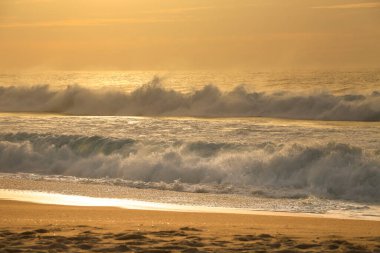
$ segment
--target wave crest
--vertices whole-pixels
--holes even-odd
[[[174,189],[180,189],[178,182],[189,184],[223,185],[270,188],[275,189],[287,188],[323,197],[361,201],[380,202],[380,158],[378,153],[366,153],[361,148],[339,143],[332,143],[310,146],[296,144],[284,145],[277,145],[273,143],[258,144],[247,148],[241,147],[237,149],[228,143],[186,142],[165,146],[160,143],[144,143],[128,139],[118,139],[93,137],[15,133],[17,134],[0,134],[0,171],[13,173],[20,172],[38,173],[48,175],[63,175],[92,178],[116,178],[146,182],[162,182],[178,185]]]
[[[302,95],[289,92],[279,92],[274,94],[253,92],[249,92],[241,85],[228,92],[223,92],[216,86],[208,85],[192,93],[183,93],[164,88],[160,85],[160,81],[157,77],[150,83],[128,93],[112,90],[108,90],[100,92],[76,85],[70,86],[63,90],[53,91],[48,85],[27,87],[0,87],[0,111],[25,112],[45,112],[78,115],[110,115],[149,116],[183,116],[206,117],[246,117],[255,116],[300,119],[369,121],[380,121],[380,93],[375,91],[369,95],[356,94],[336,95],[326,92]]]

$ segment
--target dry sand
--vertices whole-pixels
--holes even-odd
[[[0,252],[157,252],[334,252],[380,252],[380,221],[347,220],[341,219],[234,214],[192,213],[131,210],[107,207],[80,207],[36,204],[13,201],[0,200]]]

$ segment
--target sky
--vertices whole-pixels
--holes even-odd
[[[27,69],[106,70],[228,69],[333,68],[355,68],[380,67],[380,0],[361,1],[357,0],[0,0],[0,69],[6,70],[10,69],[23,70]]]

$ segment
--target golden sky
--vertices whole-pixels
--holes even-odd
[[[57,69],[200,69],[206,68],[259,69],[289,68],[380,67],[380,0],[361,1],[357,0],[0,0],[0,69],[9,69],[52,68]]]

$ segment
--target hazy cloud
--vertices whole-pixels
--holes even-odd
[[[103,26],[107,25],[128,24],[138,24],[161,23],[172,22],[176,22],[179,20],[165,18],[165,19],[154,18],[122,19],[124,18],[112,19],[108,19],[99,18],[97,19],[74,19],[58,20],[38,22],[12,22],[0,24],[0,28],[9,28],[32,27],[64,27],[87,26]]]
[[[179,8],[161,9],[150,10],[142,11],[142,13],[153,14],[178,14],[188,12],[190,12],[202,10],[208,10],[218,8],[215,6],[197,6],[197,7]]]
[[[380,8],[380,3],[378,2],[370,2],[366,3],[360,3],[348,4],[336,5],[322,6],[312,7],[315,9],[354,9],[373,8]]]

